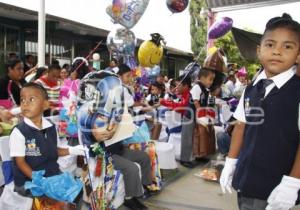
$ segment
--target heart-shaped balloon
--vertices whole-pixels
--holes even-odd
[[[183,11],[187,8],[189,1],[190,0],[166,0],[166,3],[169,10],[173,13],[179,13]]]
[[[136,38],[133,32],[125,28],[119,28],[115,30],[113,30],[108,34],[106,43],[107,45],[107,47],[110,52],[118,57],[121,56],[134,56],[135,49],[136,43]]]
[[[149,1],[150,0],[114,0],[112,5],[107,7],[106,11],[111,18],[113,19],[115,23],[118,23],[125,27],[129,29],[133,27],[139,20],[144,13],[148,5]]]
[[[223,36],[224,35],[231,30],[233,24],[233,20],[231,18],[227,17],[224,17],[217,21],[209,28],[208,35],[210,39],[216,39]]]

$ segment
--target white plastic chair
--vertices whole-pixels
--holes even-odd
[[[158,117],[158,121],[160,122],[162,126],[159,138],[158,140],[161,142],[167,142],[168,140],[168,135],[166,131],[167,125],[167,123],[165,119],[165,114],[167,110],[167,108],[163,106],[161,106],[157,108],[159,113],[161,113]]]
[[[176,130],[176,128],[180,128],[181,124],[181,114],[174,111],[167,111],[165,114],[165,118],[169,131]],[[179,132],[170,132],[169,135],[168,143],[174,145],[175,149],[175,158],[178,160],[180,160],[181,150],[181,131]]]
[[[15,183],[11,182],[9,184],[5,185],[3,192],[0,198],[0,209],[7,210],[31,210],[33,200],[30,198],[22,196],[15,192],[14,191],[14,184]],[[11,159],[10,155],[9,140],[9,136],[3,136],[5,137],[0,137],[0,155],[3,162],[6,161],[10,161]]]

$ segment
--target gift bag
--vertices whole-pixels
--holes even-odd
[[[207,156],[215,153],[216,149],[215,142],[215,133],[213,125],[210,124],[205,126],[201,124],[199,124],[195,126],[193,140],[193,152],[194,156],[199,158]]]
[[[77,137],[78,135],[77,119],[76,115],[76,111],[77,97],[79,84],[80,80],[64,80],[64,83],[62,87],[61,86],[59,101],[60,106],[59,117],[58,129],[59,137]]]

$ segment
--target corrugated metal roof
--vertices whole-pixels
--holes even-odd
[[[206,0],[207,6],[212,9],[212,11],[218,12],[223,11],[236,10],[240,9],[244,9],[256,7],[269,6],[294,2],[299,2],[299,0]]]

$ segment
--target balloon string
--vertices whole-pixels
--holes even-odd
[[[183,78],[175,88],[177,89],[182,83],[189,74],[192,69],[193,69],[194,65],[198,64],[197,63],[197,59],[198,60],[203,50],[206,49],[206,45],[204,45],[201,49],[198,55],[195,60],[192,64],[188,70],[188,71]],[[207,45],[207,42],[206,43]]]
[[[93,48],[85,58],[87,61],[89,59],[92,54],[96,51],[101,44],[103,40],[100,40],[97,45]],[[82,61],[77,67],[74,71],[74,72],[78,70],[85,62],[85,60],[82,60]]]

